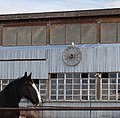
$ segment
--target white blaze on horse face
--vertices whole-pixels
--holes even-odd
[[[41,102],[41,97],[39,92],[35,84],[33,83],[32,85],[33,87],[36,91],[39,101],[40,104]]]

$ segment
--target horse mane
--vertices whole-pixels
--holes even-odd
[[[19,81],[18,83],[19,79],[17,79],[13,81],[6,86],[0,93],[0,107],[3,106],[7,106],[12,105],[10,106],[15,107],[19,105],[17,103],[19,102],[19,98],[18,100],[17,97],[19,93],[18,89],[19,85],[19,83],[18,85]],[[15,99],[13,99],[16,98],[16,102]],[[14,98],[13,97],[14,95]]]

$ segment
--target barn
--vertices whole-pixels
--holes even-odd
[[[42,106],[49,106],[82,107],[120,107],[120,42],[120,8],[115,8],[113,9],[102,9],[88,10],[66,11],[56,12],[34,13],[14,14],[10,14],[0,15],[0,90],[2,90],[8,83],[24,74],[27,70],[28,73],[32,72],[32,76],[38,88],[43,100]],[[120,114],[119,110],[114,111],[98,111],[100,110],[94,111],[42,111],[42,118],[119,118]],[[26,105],[26,103],[23,99],[20,104]]]

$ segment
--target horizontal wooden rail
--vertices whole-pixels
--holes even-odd
[[[79,110],[84,111],[88,110],[87,111],[89,110],[90,112],[90,110],[95,111],[100,110],[98,111],[105,110],[105,111],[112,110],[120,110],[120,107],[62,107],[50,106],[46,106],[44,107],[26,107],[12,108],[7,108],[9,107],[4,108],[0,108],[0,111],[17,111],[15,110],[24,111],[37,111],[35,110],[40,111],[52,111],[61,110],[59,111],[63,110],[61,111],[67,111],[65,110],[72,111],[70,110],[75,111],[81,111]]]

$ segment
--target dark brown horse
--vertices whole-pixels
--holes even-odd
[[[40,95],[39,93],[36,86],[31,78],[31,72],[29,76],[27,76],[27,72],[26,71],[23,77],[22,75],[22,77],[15,80],[9,84],[1,91],[0,96],[0,108],[5,107],[15,107],[15,108],[19,107],[19,103],[22,98],[23,97],[24,97],[31,101],[33,103],[31,104],[38,105],[41,101]],[[0,118],[19,118],[19,113],[20,115],[19,111],[12,111],[8,110],[10,111],[0,111]]]

